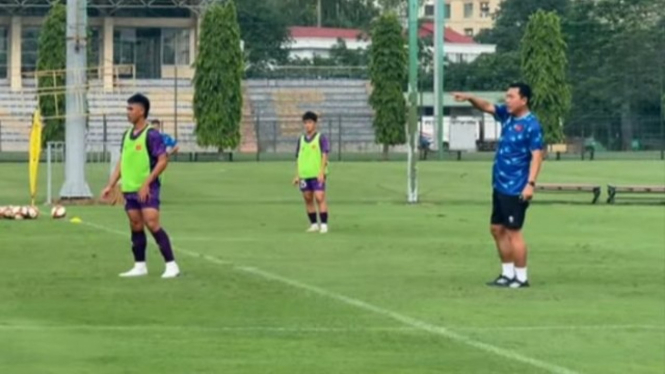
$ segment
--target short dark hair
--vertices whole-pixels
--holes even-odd
[[[518,83],[513,83],[509,85],[509,89],[514,88],[518,89],[518,93],[522,98],[526,98],[527,102],[527,105],[529,105],[531,101],[532,97],[532,90],[530,86],[528,84],[520,82],[516,82]]]
[[[308,111],[303,114],[302,119],[303,122],[310,120],[314,122],[318,122],[318,118],[317,114],[311,111]]]
[[[128,104],[137,104],[141,105],[144,109],[144,118],[147,118],[149,114],[150,108],[150,103],[149,99],[145,96],[139,93],[132,95],[127,101]]]
[[[151,124],[154,125],[161,125],[161,121],[158,119],[153,119],[152,121],[151,119]]]

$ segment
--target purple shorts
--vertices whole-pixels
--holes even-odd
[[[311,178],[309,179],[301,179],[300,182],[300,189],[302,192],[315,191],[325,191],[325,184],[326,186],[325,180],[323,183],[319,183],[317,178]]]
[[[149,198],[144,202],[140,202],[138,197],[138,193],[124,193],[125,203],[125,211],[134,210],[140,210],[148,208],[152,208],[158,210],[160,206],[160,197],[159,199],[160,192],[159,188],[151,188]]]

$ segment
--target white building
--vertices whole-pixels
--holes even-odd
[[[353,29],[304,27],[291,27],[290,31],[292,40],[289,46],[291,58],[310,59],[315,56],[328,57],[330,49],[337,44],[339,40],[343,40],[349,49],[367,49],[372,42],[362,30]],[[478,44],[472,38],[458,33],[446,27],[444,35],[444,52],[447,59],[453,62],[471,62],[483,53],[495,53],[496,45]],[[434,27],[432,23],[425,23],[419,31],[419,37],[426,37],[434,34]]]

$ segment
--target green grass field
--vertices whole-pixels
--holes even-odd
[[[483,283],[499,274],[499,266],[488,230],[490,191],[488,162],[449,162],[420,164],[421,205],[405,206],[406,173],[404,163],[337,163],[332,166],[329,188],[331,231],[328,235],[304,234],[307,223],[298,192],[290,184],[294,163],[175,163],[169,167],[163,194],[163,225],[170,234],[184,275],[177,280],[160,280],[163,263],[155,246],[149,248],[150,277],[139,279],[119,279],[116,274],[131,267],[129,235],[123,210],[118,207],[69,207],[69,217],[80,216],[82,225],[42,217],[36,221],[0,221],[0,373],[22,374],[189,373],[305,374],[338,373],[484,373],[569,373],[665,373],[665,209],[663,203],[649,204],[641,199],[630,204],[589,204],[591,194],[540,194],[530,209],[525,233],[530,246],[530,290],[489,289]],[[659,161],[546,162],[540,181],[569,182],[664,183],[665,163]],[[27,203],[27,164],[0,164],[0,205]],[[109,166],[91,172],[91,185],[98,191]]]

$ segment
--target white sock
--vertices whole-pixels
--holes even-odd
[[[512,263],[502,263],[502,275],[507,278],[512,279],[515,277],[515,270],[514,263],[510,262]]]
[[[520,282],[526,282],[527,280],[527,268],[525,267],[523,268],[515,268],[515,272],[517,280]]]
[[[148,266],[146,266],[146,262],[135,262],[135,263],[134,267],[137,268],[144,269]]]
[[[176,262],[174,261],[170,261],[172,262],[167,262],[166,264],[166,268],[168,269],[172,268],[177,269],[178,267]]]

